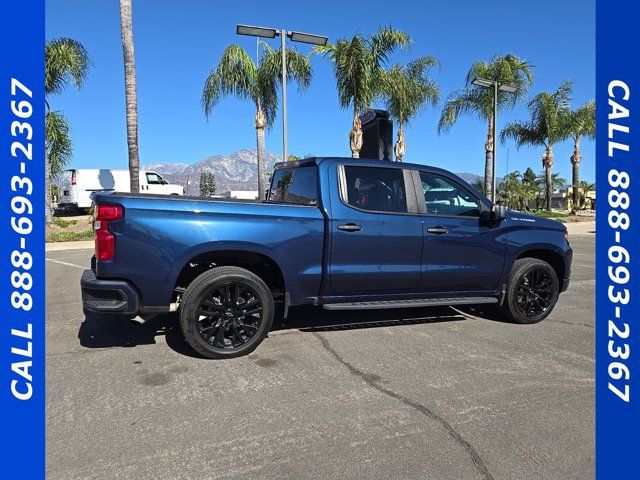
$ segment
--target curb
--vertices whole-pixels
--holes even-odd
[[[570,240],[572,236],[593,236],[596,228],[596,221],[588,221],[586,222],[569,222],[564,224],[567,228],[569,234]]]
[[[45,252],[54,251],[72,250],[87,249],[94,249],[95,244],[93,240],[88,240],[84,241],[55,242],[45,243]]]

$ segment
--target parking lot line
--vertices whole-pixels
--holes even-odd
[[[46,258],[47,261],[58,264],[77,268],[84,270],[86,269],[86,266],[82,266],[67,262],[54,259],[50,258]]]

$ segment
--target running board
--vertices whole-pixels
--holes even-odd
[[[420,307],[445,306],[477,304],[487,304],[498,303],[497,297],[449,297],[447,298],[413,299],[409,300],[373,301],[339,303],[330,303],[322,305],[323,308],[329,310],[356,310],[379,309],[390,309]]]

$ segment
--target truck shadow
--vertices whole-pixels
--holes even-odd
[[[305,332],[329,331],[387,327],[406,325],[427,324],[467,320],[466,316],[449,307],[434,307],[422,309],[400,309],[356,311],[328,311],[312,307],[295,307],[290,310],[287,320],[283,319],[281,313],[276,315],[271,331],[296,329]],[[185,340],[179,327],[176,314],[157,314],[143,322],[131,317],[116,317],[86,312],[84,321],[80,326],[78,333],[79,343],[86,348],[132,347],[155,344],[157,336],[164,336],[167,345],[176,352],[190,357],[203,358],[193,351]]]

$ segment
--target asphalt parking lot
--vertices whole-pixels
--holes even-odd
[[[572,282],[551,316],[541,324],[526,326],[505,323],[477,308],[450,308],[348,313],[293,309],[288,323],[279,325],[253,354],[242,358],[220,361],[200,359],[188,349],[170,315],[159,315],[144,323],[83,316],[78,281],[92,253],[89,249],[47,252],[47,477],[54,479],[124,478],[245,479],[258,478],[423,479],[446,480],[487,479],[585,479],[594,477],[594,234],[572,235],[574,254]]]

